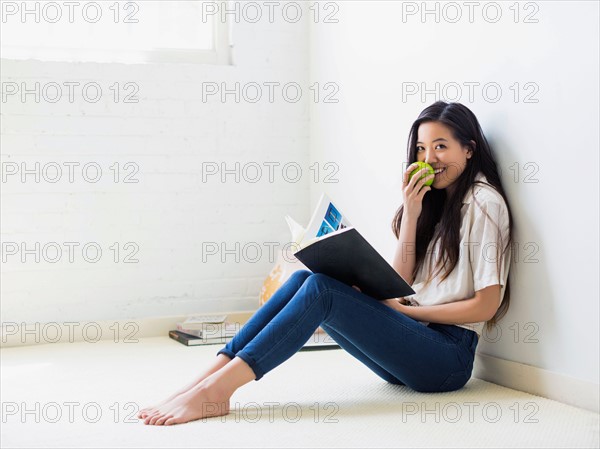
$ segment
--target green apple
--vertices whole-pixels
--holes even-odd
[[[422,168],[427,168],[429,172],[425,172],[420,178],[424,178],[430,175],[430,174],[434,174],[434,170],[432,166],[429,164],[425,162],[414,162],[419,166],[409,174],[409,180],[420,170],[424,169]],[[430,186],[433,184],[434,178],[432,178],[425,181],[423,185]]]

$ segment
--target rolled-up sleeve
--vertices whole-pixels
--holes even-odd
[[[493,199],[488,199],[485,201],[472,204],[474,214],[469,236],[469,254],[472,270],[474,290],[478,291],[488,286],[499,284],[504,288],[507,266],[510,261],[510,248],[505,248],[508,242],[509,230],[508,211],[504,202]]]

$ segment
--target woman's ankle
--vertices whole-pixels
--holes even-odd
[[[232,359],[227,356],[223,354],[218,354],[215,364],[206,371],[199,377],[196,380],[193,385],[188,386],[186,391],[194,387],[207,378],[218,371],[229,363]]]

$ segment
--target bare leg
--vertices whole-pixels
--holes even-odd
[[[225,415],[229,413],[230,399],[234,392],[240,387],[256,378],[255,373],[242,358],[236,357],[228,364],[204,379],[194,386],[188,391],[176,397],[167,403],[159,406],[157,411],[145,418],[144,423],[154,425],[169,425],[183,423],[203,418]]]
[[[194,382],[154,407],[149,407],[140,411],[137,417],[144,419],[156,415],[161,409],[186,395],[197,388],[214,373],[222,371],[225,365],[229,366],[232,362],[238,364],[243,360],[237,361],[235,355],[260,333],[278,314],[289,302],[306,280],[312,273],[307,270],[298,270],[279,288],[265,304],[258,309],[244,326],[243,331],[237,333],[235,337],[218,353],[218,358],[209,370],[207,371]],[[245,367],[252,371],[248,365],[244,362]]]
[[[150,415],[154,414],[162,405],[166,404],[182,394],[183,394],[190,390],[202,381],[212,374],[216,372],[229,363],[232,360],[227,356],[223,354],[219,354],[211,366],[202,374],[187,386],[171,395],[171,396],[155,405],[144,408],[138,412],[138,418],[143,419]]]

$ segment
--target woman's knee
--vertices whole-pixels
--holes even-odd
[[[309,271],[309,273],[311,273],[310,277],[308,278],[308,282],[315,283],[324,284],[332,280],[331,279],[330,277],[324,274],[320,273],[313,273]]]
[[[314,274],[310,271],[305,269],[301,269],[294,272],[289,277],[300,284],[298,285],[302,285],[306,279],[307,279]]]
[[[308,272],[312,274],[306,278],[304,282],[303,286],[313,291],[322,292],[328,289],[330,285],[332,278],[328,276],[321,273],[316,273]],[[317,295],[320,297],[322,295]]]

